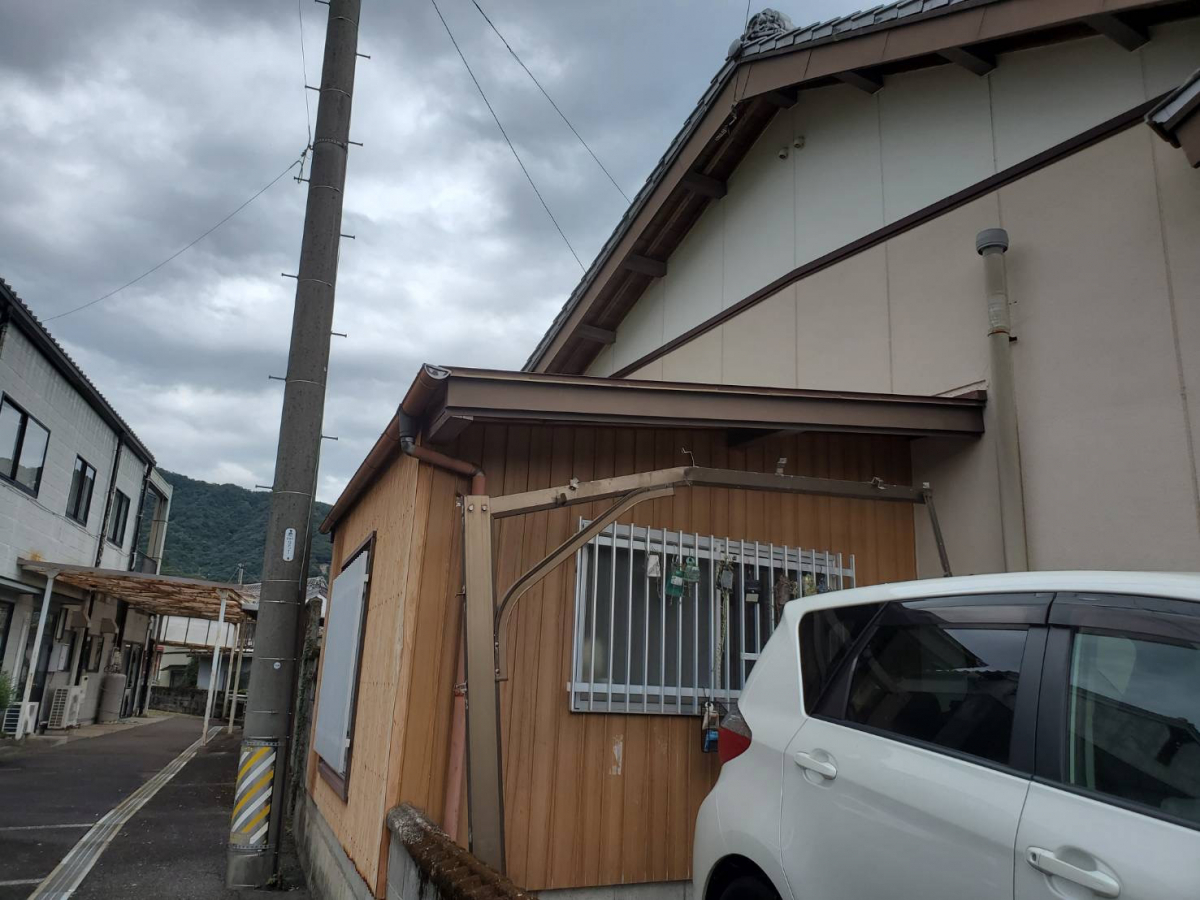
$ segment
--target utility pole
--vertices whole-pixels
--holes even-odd
[[[304,568],[319,457],[339,247],[361,0],[329,0],[326,40],[310,169],[309,188],[296,290],[293,321],[276,464],[266,539],[258,619],[228,851],[226,883],[229,888],[265,887],[275,874],[284,822],[287,748],[291,723],[297,635],[307,578]]]

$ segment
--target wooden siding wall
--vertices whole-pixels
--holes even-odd
[[[567,692],[573,635],[573,563],[562,566],[520,601],[510,627],[511,676],[501,691],[508,875],[532,890],[688,879],[694,816],[719,771],[715,755],[700,754],[698,720],[690,717],[570,713]],[[339,525],[334,547],[335,565],[374,529],[377,537],[348,804],[309,772],[317,803],[367,882],[382,896],[386,867],[384,812],[400,801],[414,802],[441,820],[461,606],[461,522],[454,498],[465,482],[406,459],[395,461]],[[451,452],[483,464],[492,495],[685,464],[684,447],[693,452],[697,464],[771,472],[780,456],[788,458],[787,473],[908,483],[910,456],[904,439],[845,435],[790,435],[757,440],[741,448],[727,448],[724,434],[716,432],[495,425],[471,427]],[[907,505],[694,488],[637,507],[621,522],[855,553],[860,585],[915,577],[912,509]],[[499,523],[495,537],[498,593],[572,533],[578,519],[600,513],[600,504],[515,517]],[[466,843],[465,789],[457,840]]]

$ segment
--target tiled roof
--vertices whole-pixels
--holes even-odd
[[[63,375],[87,399],[89,403],[113,429],[121,432],[143,459],[154,465],[154,456],[94,384],[51,334],[45,326],[5,280],[0,277],[0,302],[7,304],[13,314],[14,320]]]
[[[326,576],[319,575],[308,578],[306,589],[306,601],[315,599],[319,597],[327,597],[328,586]],[[240,586],[239,591],[245,595],[256,607],[261,591],[262,583],[253,583]]]
[[[741,44],[741,59],[803,45],[807,46],[840,39],[875,29],[889,28],[898,23],[905,24],[919,16],[927,17],[993,2],[995,0],[901,0],[893,3],[792,29],[780,34]]]
[[[739,38],[730,49],[730,53],[678,133],[656,165],[621,219],[525,364],[524,369],[531,370],[588,289],[601,268],[634,221],[648,199],[740,64],[753,59],[840,40],[876,30],[882,30],[923,18],[928,18],[994,2],[998,0],[899,0],[899,1],[746,42]]]

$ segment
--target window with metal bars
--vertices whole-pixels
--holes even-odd
[[[736,699],[762,648],[773,631],[783,602],[801,596],[855,586],[855,558],[823,551],[617,523],[607,529],[577,552],[572,680],[568,686],[572,711],[700,715],[707,699],[729,706]]]

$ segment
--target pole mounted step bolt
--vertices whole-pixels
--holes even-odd
[[[989,228],[978,232],[976,239],[976,251],[981,255],[992,249],[1004,254],[1009,248],[1009,237],[1007,231],[1002,228]]]

